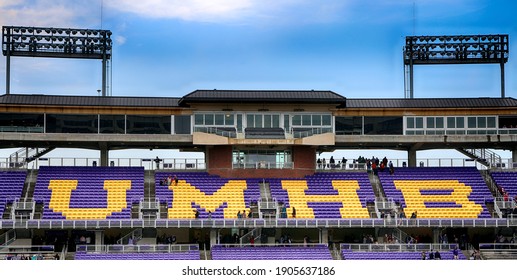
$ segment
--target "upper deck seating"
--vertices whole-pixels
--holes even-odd
[[[223,245],[216,245],[212,246],[211,251],[213,260],[332,260],[332,256],[327,246],[320,244],[304,247],[292,246],[288,247],[280,246],[266,246],[244,247],[226,247]]]
[[[502,188],[508,193],[510,198],[514,198],[517,194],[517,172],[492,172],[491,175],[493,179],[498,186]]]
[[[27,174],[26,171],[2,171],[0,174],[0,216],[1,218],[6,208],[7,203],[12,203],[15,199],[19,199],[21,197],[23,189]]]
[[[292,178],[278,179],[268,179],[270,184],[271,194],[278,201],[286,204],[288,217],[292,217],[293,206],[296,210],[296,218],[369,218],[367,207],[367,201],[375,199],[375,195],[371,186],[367,173],[363,172],[323,172],[308,176],[303,179]]]
[[[379,178],[385,193],[386,197],[390,198],[399,203],[408,219],[415,210],[418,218],[490,218],[491,216],[484,202],[493,201],[493,197],[484,180],[478,170],[474,167],[430,167],[428,168],[397,168],[394,174],[390,176],[389,172],[379,172]]]
[[[223,178],[203,172],[157,172],[155,176],[156,190],[156,197],[162,202],[167,203],[167,208],[169,209],[168,218],[173,219],[195,218],[194,209],[197,209],[199,213],[199,218],[210,218],[218,219],[225,218],[237,218],[237,213],[245,211],[249,214],[249,209],[251,202],[260,200],[260,191],[257,185],[250,185],[246,179],[233,179]],[[159,183],[169,176],[173,177],[177,175],[178,181],[177,187],[173,181],[170,186]]]
[[[42,219],[104,219],[108,218],[123,219],[131,219],[131,206],[133,202],[137,202],[144,197],[144,167],[40,167],[33,198],[44,205]]]

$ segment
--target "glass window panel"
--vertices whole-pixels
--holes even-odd
[[[123,115],[100,115],[100,133],[104,133],[123,134],[126,132],[124,130],[125,126],[125,116]]]
[[[423,117],[416,117],[415,120],[415,128],[423,128]]]
[[[242,114],[238,114],[237,117],[237,130],[239,133],[243,131],[242,122]]]
[[[214,115],[212,114],[205,114],[205,125],[214,125]]]
[[[435,122],[435,127],[438,128],[444,128],[444,118],[442,117],[436,117]]]
[[[296,126],[300,126],[301,124],[301,115],[294,115],[292,118],[292,125]]]
[[[264,127],[267,128],[271,128],[272,122],[272,116],[270,115],[264,115]]]
[[[494,117],[487,117],[487,128],[495,128],[496,126],[496,118]]]
[[[0,113],[0,132],[43,132],[44,120],[44,114],[37,114],[15,113]]]
[[[430,128],[435,128],[435,121],[434,117],[429,117],[425,118],[427,119],[427,126],[428,130]]]
[[[476,125],[476,117],[468,117],[468,128],[474,128],[478,127]]]
[[[154,116],[132,115],[128,115],[126,125],[127,125],[126,132],[128,134],[171,134],[171,116]],[[185,116],[189,119],[188,123],[190,127],[190,120],[191,116]]]
[[[478,124],[477,122],[477,127],[480,128],[484,128],[488,127],[486,125],[486,117],[478,117],[477,120]]]
[[[98,115],[79,115],[51,114],[47,114],[46,132],[51,133],[98,133]]]
[[[224,124],[228,126],[233,126],[234,124],[234,115],[232,114],[227,114],[226,113],[225,118]]]
[[[264,127],[263,126],[263,122],[262,122],[263,120],[262,115],[257,115],[259,114],[255,115],[255,127],[260,128]]]
[[[224,114],[215,114],[215,125],[220,126],[224,125]]]
[[[191,117],[187,115],[175,115],[174,118],[174,126],[175,134],[191,134]]]
[[[455,123],[456,118],[454,117],[447,117],[447,128],[454,128],[457,126],[455,125],[456,121]]]
[[[204,115],[202,114],[195,114],[195,125],[204,125]]]
[[[290,131],[290,124],[289,120],[290,116],[287,114],[285,114],[284,117],[284,128],[286,131]]]
[[[331,115],[323,115],[322,118],[322,125],[325,126],[331,126]]]
[[[403,135],[403,117],[364,117],[364,134],[377,135]]]
[[[463,128],[465,127],[464,122],[465,118],[463,117],[457,117],[456,120],[456,128]]]
[[[407,128],[411,128],[409,129],[415,128],[415,118],[413,117],[407,117],[406,122]]]
[[[254,126],[255,128],[255,123],[254,119],[255,119],[253,114],[248,114],[246,115],[246,119],[247,127],[253,128]]]
[[[273,118],[272,123],[272,127],[276,128],[280,127],[280,116],[278,115],[273,115],[272,118]]]
[[[322,116],[320,115],[312,115],[312,125],[315,126],[321,126],[322,122]]]
[[[302,115],[302,125],[305,126],[311,126],[311,115]]]

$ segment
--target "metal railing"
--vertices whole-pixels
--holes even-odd
[[[119,239],[118,241],[117,239],[117,244],[121,245],[124,244],[135,245],[138,240],[142,239],[143,234],[143,230],[141,228],[137,228]]]
[[[296,128],[291,128],[291,133],[293,136],[293,138],[302,138],[320,134],[329,133],[333,132],[331,127],[318,127],[316,128],[303,128],[303,130],[301,130],[297,131]]]
[[[32,127],[26,126],[0,126],[0,132],[7,132],[26,133],[42,133],[44,132],[44,128],[40,126],[30,126]]]
[[[294,163],[292,162],[272,162],[260,161],[262,162],[246,163],[233,163],[233,169],[293,169],[294,167]]]
[[[0,235],[0,248],[3,248],[3,246],[7,246],[13,242],[15,239],[16,241],[16,232],[13,228],[12,230],[8,230],[8,231]]]
[[[254,228],[258,227],[291,228],[356,228],[397,227],[402,228],[425,227],[425,228],[434,227],[492,228],[505,227],[513,227],[517,226],[517,217],[511,218],[456,219],[408,219],[404,218],[386,219],[371,218],[365,219],[261,219],[252,218],[244,219],[158,219],[151,220],[143,219],[130,219],[120,220],[116,219],[102,220],[23,220],[19,221],[9,220],[0,220],[0,229],[84,229],[117,228],[139,229],[146,228]]]
[[[214,127],[200,127],[196,126],[195,128],[194,126],[194,132],[200,132],[218,135],[221,136],[231,138],[236,138],[237,136],[236,130],[230,130],[222,128]]]
[[[112,244],[110,245],[76,245],[76,252],[95,253],[136,253],[134,252],[143,253],[165,253],[184,252],[193,251],[191,250],[199,251],[199,244],[155,244],[151,245],[147,244],[143,245],[130,245]]]
[[[408,244],[404,243],[396,244],[391,243],[387,244],[380,244],[348,243],[342,243],[340,247],[342,251],[345,250],[367,252],[417,252],[433,250],[445,251],[449,251],[455,248],[459,248],[459,245],[454,243],[449,243],[445,244],[441,243],[424,243]]]
[[[161,158],[157,167],[155,159],[149,158],[113,158],[109,160],[108,165],[112,167],[143,167],[148,170],[156,169],[161,170],[206,170],[206,163],[204,158]],[[36,169],[42,166],[100,166],[100,158],[85,158],[43,157],[22,166],[16,166],[22,168]],[[0,159],[0,168],[15,168],[9,164],[11,162],[9,158]]]

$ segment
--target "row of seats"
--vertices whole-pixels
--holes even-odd
[[[493,201],[493,196],[487,186],[478,170],[474,167],[431,167],[429,168],[398,168],[394,174],[390,174],[386,172],[380,172],[378,176],[386,197],[400,204],[403,209],[405,216],[409,217],[416,212],[418,218],[490,218],[491,216],[486,206],[486,202]],[[426,206],[432,202],[441,202],[456,203],[462,207],[454,206],[442,208],[430,207]]]
[[[6,208],[7,203],[11,203],[17,198],[21,197],[24,185],[26,179],[27,173],[26,171],[2,171],[0,174],[0,216],[1,218]]]
[[[212,259],[215,260],[332,260],[332,256],[327,246],[323,245],[319,245],[303,247],[275,246],[261,246],[239,247],[227,247],[220,245],[215,245],[211,247]]]
[[[194,218],[196,208],[200,218],[236,218],[238,212],[249,211],[253,202],[260,200],[260,192],[259,183],[264,181],[269,183],[272,196],[278,201],[284,203],[288,217],[292,218],[296,208],[296,218],[369,218],[366,204],[376,197],[365,172],[349,172],[333,173],[319,172],[304,178],[291,180],[274,178],[262,179],[223,178],[203,172],[157,172],[155,176],[156,196],[160,201],[167,204],[169,218]],[[34,193],[34,199],[44,204],[43,219],[88,219],[131,218],[131,204],[140,200],[144,195],[144,170],[140,167],[40,167]],[[383,171],[378,175],[386,196],[401,204],[407,217],[417,210],[419,218],[490,218],[485,203],[493,198],[478,170],[474,168],[401,168],[393,176]],[[4,172],[0,174],[0,188],[0,211],[3,211],[7,197],[20,197],[27,172],[10,173]],[[169,176],[179,178],[177,185],[159,184]],[[510,178],[506,172],[503,178]]]
[[[144,167],[40,167],[34,193],[34,199],[44,204],[43,219],[90,219],[131,218],[131,204],[144,196]]]
[[[75,256],[75,260],[200,260],[200,252],[195,250],[190,251],[183,252],[165,253],[132,253],[128,252],[122,253],[100,253],[94,252],[90,253],[82,252],[77,252]]]

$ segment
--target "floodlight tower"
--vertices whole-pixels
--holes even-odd
[[[2,51],[4,56],[6,56],[6,94],[10,94],[10,59],[12,56],[33,57],[72,58],[91,59],[98,59],[102,60],[102,97],[107,95],[108,64],[110,64],[112,51],[112,31],[106,30],[79,29],[61,28],[39,27],[3,26],[2,31]]]
[[[501,98],[505,98],[505,83],[504,64],[508,61],[509,51],[509,36],[499,34],[495,35],[470,35],[448,36],[406,36],[406,44],[403,50],[404,64],[404,90],[406,98],[413,98],[413,65],[461,64],[500,64],[501,74]]]

